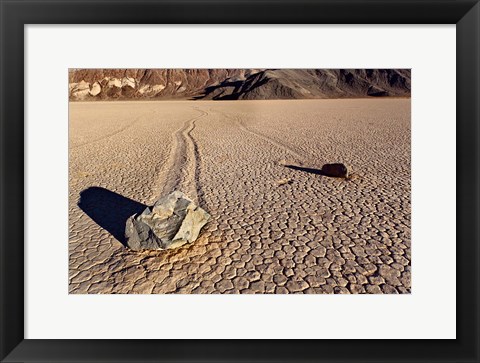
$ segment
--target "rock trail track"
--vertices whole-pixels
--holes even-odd
[[[231,116],[225,113],[220,113],[225,119],[229,119],[234,121],[235,125],[239,127],[243,131],[255,137],[259,138],[267,143],[272,145],[284,151],[289,155],[294,158],[294,161],[301,162],[306,157],[299,154],[294,148],[283,141],[277,140],[271,136],[267,136],[252,129],[245,125],[239,117]]]
[[[175,190],[180,190],[185,193],[197,203],[199,203],[198,196],[197,176],[199,167],[198,162],[198,147],[194,139],[191,134],[195,127],[198,120],[208,115],[208,113],[197,108],[193,108],[200,113],[200,115],[187,120],[181,128],[176,131],[173,137],[173,142],[169,157],[159,182],[160,195],[165,195]]]
[[[142,117],[137,117],[134,121],[124,126],[119,128],[108,134],[93,139],[86,142],[78,143],[72,146],[70,146],[70,149],[74,149],[85,146],[90,145],[94,143],[99,142],[108,138],[110,138],[118,134],[126,131],[130,128],[134,127],[139,121]]]
[[[69,293],[75,293],[368,293],[411,293],[410,196],[410,100],[369,100],[266,101],[122,102],[70,104],[69,218]],[[121,244],[121,225],[131,212],[154,202],[160,195],[178,187],[199,202],[212,216],[196,242],[177,250],[133,253]],[[282,167],[278,161],[291,159],[310,167],[321,167],[321,163],[331,161],[345,162],[351,169],[358,170],[361,177],[348,182]],[[291,179],[291,184],[279,185],[281,179]],[[90,140],[95,142],[75,147]],[[134,127],[127,126],[135,119]]]

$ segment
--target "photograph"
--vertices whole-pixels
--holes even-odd
[[[2,227],[0,362],[229,362],[408,363],[480,362],[479,286],[480,134],[480,0],[389,1],[385,0],[179,1],[88,0],[22,1],[0,0],[2,10],[0,120],[2,142],[0,199]],[[392,327],[389,317],[402,319]]]
[[[68,294],[411,294],[411,69],[231,69],[143,69],[69,68],[68,73],[68,235]]]

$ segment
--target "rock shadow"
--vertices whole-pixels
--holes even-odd
[[[310,168],[296,165],[283,165],[286,167],[295,170],[306,172],[312,174],[324,176],[334,178],[339,178],[349,180],[347,169],[344,164],[338,163],[333,163],[331,164],[324,164],[321,169],[314,168]]]
[[[107,231],[114,237],[124,245],[126,245],[125,230],[126,221],[131,215],[142,212],[147,206],[109,190],[101,187],[91,187],[84,190],[80,194],[80,198],[78,205],[94,222]]]
[[[313,174],[318,175],[326,176],[321,169],[311,168],[294,165],[283,165],[286,167],[290,169],[301,171]]]

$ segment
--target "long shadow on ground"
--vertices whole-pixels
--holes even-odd
[[[322,171],[321,169],[310,168],[294,165],[283,165],[286,167],[290,169],[301,171],[317,175],[325,175]]]
[[[80,192],[80,198],[78,205],[92,220],[111,234],[124,245],[126,244],[125,233],[125,229],[126,221],[131,215],[142,212],[147,206],[104,188],[100,187],[91,187]]]

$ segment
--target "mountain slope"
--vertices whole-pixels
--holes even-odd
[[[411,88],[411,71],[406,69],[70,69],[69,74],[69,100],[160,99],[207,99],[220,100],[245,99],[249,100],[264,99],[348,98],[387,96],[409,97]]]

